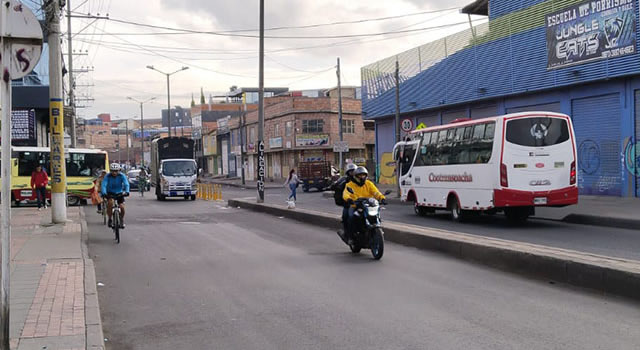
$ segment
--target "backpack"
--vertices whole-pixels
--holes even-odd
[[[333,184],[332,188],[334,191],[334,200],[336,205],[339,206],[344,206],[345,202],[343,198],[343,193],[346,186],[346,185],[349,181],[348,177],[344,176],[339,179]]]

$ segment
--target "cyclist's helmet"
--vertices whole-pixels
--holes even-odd
[[[121,169],[121,168],[120,164],[116,163],[112,163],[110,166],[110,171],[120,171]]]
[[[348,176],[352,176],[354,171],[358,168],[357,167],[354,163],[349,163],[346,168],[346,173]]]
[[[361,186],[366,182],[368,175],[368,171],[365,167],[359,166],[354,172],[354,177],[357,184]]]

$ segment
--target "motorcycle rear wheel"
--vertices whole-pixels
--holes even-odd
[[[384,239],[383,232],[381,228],[376,228],[372,237],[371,250],[372,255],[375,260],[378,260],[382,258],[384,251]]]

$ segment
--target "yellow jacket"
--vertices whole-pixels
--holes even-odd
[[[366,180],[364,184],[361,186],[352,181],[348,182],[343,193],[343,198],[347,203],[349,199],[354,201],[360,198],[369,198],[373,197],[380,201],[386,198],[377,188],[372,181]],[[352,189],[354,193],[349,192],[348,188]]]

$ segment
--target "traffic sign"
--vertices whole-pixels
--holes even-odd
[[[349,146],[347,141],[339,141],[333,144],[333,151],[336,153],[345,153],[349,152]]]
[[[401,123],[401,129],[405,132],[409,132],[413,130],[413,120],[411,119],[403,119]]]
[[[0,35],[3,41],[9,42],[10,46],[9,74],[11,80],[22,78],[32,71],[39,61],[42,52],[43,34],[39,21],[30,9],[18,1],[12,0],[8,9],[8,14],[7,23],[4,27],[4,31]]]
[[[416,130],[419,130],[427,128],[427,127],[424,123],[420,123],[416,128]]]

